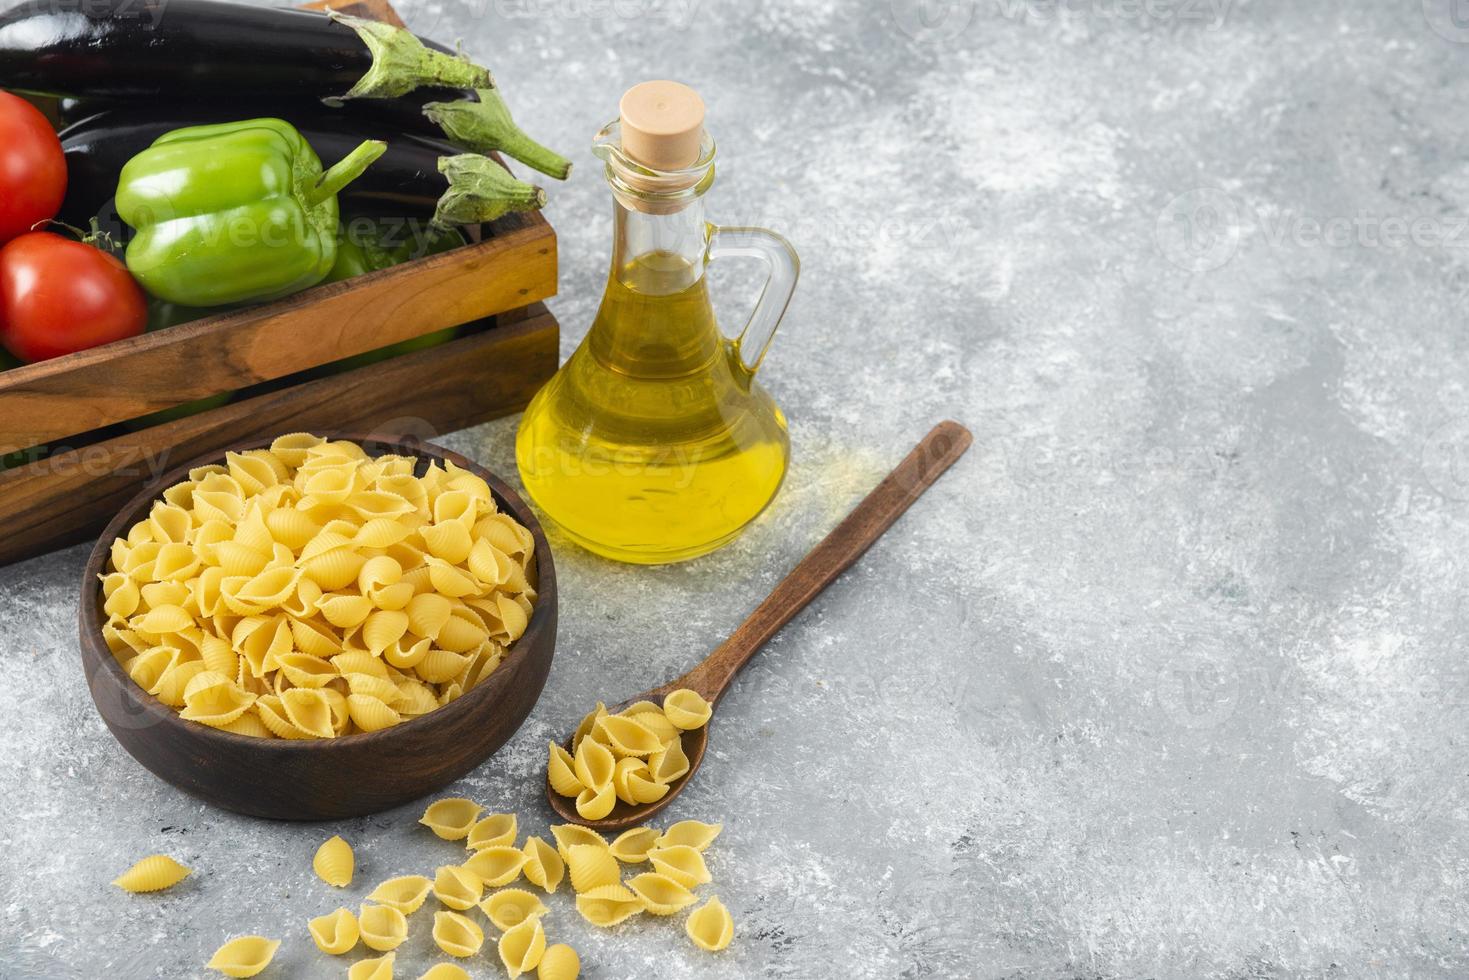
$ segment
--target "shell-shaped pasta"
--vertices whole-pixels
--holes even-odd
[[[310,919],[308,923],[308,929],[316,945],[322,952],[332,955],[343,955],[355,947],[360,937],[360,929],[356,918],[348,908],[339,908],[330,913]]]
[[[421,679],[430,683],[444,683],[453,679],[463,672],[470,662],[470,657],[440,649],[430,649],[415,667],[416,672]]]
[[[548,781],[555,792],[562,796],[575,797],[583,787],[574,770],[574,759],[563,747],[554,742],[548,742],[549,754],[547,771]]]
[[[359,571],[357,581],[359,591],[366,595],[378,588],[395,584],[401,580],[403,568],[393,559],[385,555],[379,555],[366,560]]]
[[[280,436],[273,440],[269,448],[273,455],[287,466],[298,468],[306,461],[308,450],[323,444],[325,440],[313,434],[298,432]]]
[[[270,729],[266,727],[259,714],[252,710],[248,710],[232,722],[218,726],[221,730],[250,737],[263,738],[269,738],[274,737]]]
[[[660,709],[654,708],[650,710],[646,710],[634,712],[630,709],[621,713],[623,716],[631,719],[652,732],[660,740],[660,745],[680,735],[680,730],[670,722]]]
[[[397,642],[406,633],[408,625],[408,616],[401,611],[379,610],[370,615],[364,623],[362,629],[362,640],[373,655],[379,656],[391,645]]]
[[[404,718],[415,717],[428,713],[439,706],[438,702],[433,690],[423,683],[408,677],[398,683],[399,702],[393,708]]]
[[[480,950],[484,941],[484,933],[480,926],[468,917],[453,911],[441,911],[435,913],[434,925],[432,934],[435,944],[447,954],[461,958],[472,956]]]
[[[457,565],[469,558],[474,543],[468,527],[460,521],[452,520],[424,526],[420,532],[429,553],[451,564]]]
[[[345,588],[356,579],[366,559],[359,553],[348,547],[339,547],[302,560],[300,571],[306,577],[328,592]]]
[[[103,609],[104,613],[111,619],[128,619],[138,610],[141,599],[141,594],[137,584],[132,578],[122,572],[115,572],[101,577],[105,599]]]
[[[488,639],[488,633],[476,619],[471,619],[468,615],[452,614],[441,627],[434,644],[442,649],[458,653],[462,653],[476,649]]]
[[[610,715],[597,721],[594,728],[594,738],[607,744],[619,757],[645,757],[663,749],[663,743],[654,732],[632,719],[618,715]]]
[[[406,915],[412,914],[422,906],[432,886],[432,882],[428,878],[418,875],[410,875],[396,877],[383,881],[367,896],[367,900],[396,909]]]
[[[418,822],[428,827],[440,838],[446,840],[464,840],[485,808],[473,801],[463,798],[443,798],[429,805]]]
[[[365,651],[354,650],[341,653],[332,658],[332,663],[343,677],[355,674],[363,674],[388,679],[387,667],[382,661]]]
[[[509,888],[495,893],[480,903],[480,908],[496,928],[502,931],[507,931],[528,919],[546,914],[550,910],[533,893],[523,889]]]
[[[479,820],[470,831],[466,841],[467,847],[474,850],[492,846],[514,845],[518,832],[518,820],[514,813],[494,813]]]
[[[189,511],[183,507],[155,501],[145,525],[151,532],[151,539],[160,542],[186,543],[193,524],[193,519]]]
[[[266,526],[274,542],[283,544],[296,552],[300,552],[322,529],[305,512],[292,508],[280,508],[267,513],[264,518]]]
[[[685,923],[685,931],[692,942],[701,949],[712,952],[723,950],[729,946],[733,936],[733,923],[731,915],[717,897],[712,897],[703,905],[691,912]]]
[[[601,928],[608,928],[644,911],[641,898],[620,883],[603,886],[577,896],[576,905],[578,912],[589,922]]]
[[[396,954],[391,952],[381,957],[361,960],[349,967],[348,974],[348,980],[393,980],[393,970]]]
[[[597,789],[610,786],[617,760],[610,749],[591,738],[582,739],[573,757],[573,770],[583,789]]]
[[[378,608],[383,610],[398,611],[403,610],[415,595],[415,587],[413,583],[405,581],[400,581],[395,584],[377,587],[372,592],[370,597]]]
[[[546,943],[544,931],[538,916],[527,919],[503,933],[498,944],[499,955],[512,980],[536,967],[544,954]]]
[[[480,594],[480,587],[472,575],[434,556],[425,556],[425,562],[429,568],[429,577],[433,587],[438,593],[451,598],[461,598],[465,596]]]
[[[587,820],[599,820],[605,818],[616,805],[617,798],[613,783],[611,781],[596,789],[583,789],[576,798],[575,805],[578,815]]]
[[[172,887],[188,876],[192,871],[169,856],[159,854],[142,858],[115,880],[113,884],[125,891],[135,893],[155,892]]]
[[[684,886],[691,889],[708,882],[712,880],[702,853],[693,847],[686,845],[673,845],[666,847],[659,847],[649,851],[648,858],[655,872],[666,876]]]
[[[654,780],[667,785],[684,776],[689,771],[690,763],[683,749],[681,738],[668,743],[664,749],[650,756],[648,764]]]
[[[243,716],[257,701],[257,696],[240,688],[233,679],[223,673],[201,670],[190,679],[183,693],[184,709],[180,712],[181,717],[214,727],[224,727],[233,723]]]
[[[555,893],[564,875],[565,870],[564,863],[558,851],[539,837],[532,836],[527,839],[521,851],[527,856],[523,871],[527,880],[550,893]]]
[[[397,518],[414,511],[414,505],[404,498],[395,494],[383,491],[364,491],[352,495],[346,502],[346,507],[357,514],[365,521],[382,518]]]
[[[233,611],[242,615],[258,614],[282,604],[294,593],[302,571],[294,568],[278,567],[266,569],[248,580],[235,591],[225,588],[222,594],[226,605]]]
[[[436,637],[450,617],[453,606],[450,600],[441,595],[432,592],[415,595],[403,610],[408,614],[410,631],[417,636],[431,639]]]
[[[579,893],[620,882],[620,871],[616,860],[608,847],[582,844],[570,846],[566,859],[567,869],[573,889]]]
[[[162,545],[154,562],[154,574],[159,581],[184,582],[196,573],[201,563],[199,555],[187,544],[173,542]]]
[[[188,684],[197,676],[205,671],[205,666],[201,660],[184,661],[180,656],[165,670],[157,682],[149,691],[165,704],[177,708],[185,705],[184,694]],[[240,706],[240,711],[249,706],[246,704]]]
[[[350,885],[355,871],[355,857],[352,847],[340,836],[334,835],[319,846],[313,858],[313,870],[321,880],[331,886],[341,888]]]
[[[528,627],[528,614],[519,603],[503,594],[498,594],[495,599],[499,609],[499,618],[502,625],[499,630],[491,629],[491,635],[498,640],[508,643],[520,638]]]
[[[194,626],[193,617],[178,605],[162,605],[151,610],[131,623],[133,628],[145,633],[161,635],[182,631]]]
[[[200,655],[208,670],[233,677],[238,668],[238,658],[227,640],[212,634],[203,634],[200,643]]]
[[[363,905],[358,916],[359,929],[362,942],[372,949],[381,952],[395,949],[407,939],[408,926],[405,914],[397,908],[389,905]]]
[[[572,751],[575,752],[583,740],[591,733],[597,722],[608,714],[604,703],[598,702],[594,710],[582,718],[573,734],[572,745]]]
[[[329,658],[342,650],[342,640],[329,626],[300,619],[291,619],[289,622],[296,649],[314,658]]]
[[[645,910],[654,915],[663,916],[671,915],[695,903],[697,899],[693,892],[679,882],[663,874],[654,872],[640,874],[627,881],[627,887],[641,898]]]
[[[306,653],[282,653],[275,657],[278,668],[296,687],[318,688],[323,687],[338,676],[337,668],[329,660]]]
[[[263,724],[274,736],[285,739],[302,739],[312,737],[298,728],[289,720],[278,695],[263,695],[256,700],[255,708]]]
[[[683,730],[695,730],[707,724],[712,714],[712,706],[695,691],[688,689],[678,689],[668,694],[665,698],[663,707],[665,715],[672,724]]]
[[[480,877],[486,887],[497,888],[508,884],[520,876],[526,862],[526,855],[520,850],[512,846],[500,845],[480,849],[464,862],[464,867]]]
[[[328,623],[340,629],[347,629],[361,625],[374,610],[371,600],[364,596],[347,594],[325,594],[316,605]]]
[[[624,863],[640,863],[646,861],[649,853],[656,845],[660,833],[655,828],[649,827],[640,827],[625,831],[610,844],[610,851],[617,860]]]
[[[412,529],[398,519],[386,517],[370,519],[364,523],[352,540],[353,545],[360,548],[379,549],[386,549],[402,542],[412,534]]]
[[[458,866],[441,866],[436,870],[433,891],[438,900],[451,909],[463,911],[475,906],[483,895],[484,881],[476,874],[467,868]]]
[[[287,717],[296,728],[318,738],[330,738],[335,736],[331,702],[321,690],[305,688],[292,688],[279,696]]]
[[[214,562],[226,576],[254,576],[265,570],[270,560],[269,552],[260,551],[238,541],[229,540],[216,543],[211,548],[210,553]]]
[[[564,861],[568,859],[570,847],[579,845],[609,848],[608,842],[597,832],[581,825],[573,824],[552,825],[550,830],[557,843],[558,852]]]
[[[279,941],[251,935],[235,938],[219,947],[207,964],[208,968],[216,970],[229,977],[236,978],[247,978],[256,976],[268,966],[280,944]]]
[[[390,705],[400,698],[398,687],[391,678],[385,675],[362,673],[350,673],[342,675],[348,684],[351,694],[374,698]]]
[[[538,967],[538,980],[577,980],[580,973],[580,959],[574,949],[566,944],[555,944],[546,949]]]
[[[378,731],[401,723],[402,717],[395,709],[375,696],[354,694],[347,697],[348,710],[352,721],[364,732]]]
[[[458,965],[450,963],[440,963],[432,966],[417,979],[420,980],[472,980],[471,975]]]
[[[670,848],[678,846],[688,846],[700,851],[706,850],[722,831],[722,824],[709,824],[694,820],[685,820],[672,825],[659,836],[654,846],[661,848]]]
[[[475,541],[467,559],[467,566],[477,579],[487,584],[494,585],[502,584],[511,576],[511,567],[517,563],[507,555],[495,547],[486,539],[481,538]]]
[[[416,639],[408,633],[384,649],[382,656],[387,663],[400,670],[406,670],[416,667],[427,655],[431,648],[431,642],[428,638]]]

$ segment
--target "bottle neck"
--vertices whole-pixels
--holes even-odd
[[[614,196],[614,239],[611,260],[611,275],[636,292],[651,295],[667,295],[687,289],[703,278],[709,234],[701,195],[693,195],[681,209],[652,214],[632,207],[618,196]]]

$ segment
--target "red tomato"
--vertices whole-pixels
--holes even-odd
[[[0,92],[0,243],[8,241],[32,229],[37,223],[54,217],[62,204],[67,184],[66,164],[59,139],[45,116],[30,103],[10,93]]]
[[[25,234],[0,247],[0,343],[21,360],[31,362],[49,359],[143,333],[147,322],[146,298],[121,261],[89,244],[44,231]]]

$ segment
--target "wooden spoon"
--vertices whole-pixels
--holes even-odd
[[[724,643],[685,675],[608,710],[614,714],[641,700],[661,705],[669,692],[685,688],[693,690],[716,707],[743,666],[787,623],[854,562],[967,450],[973,439],[968,430],[954,421],[940,422],[876,488],[836,528],[805,557]],[[682,734],[682,746],[689,761],[688,773],[669,785],[668,792],[656,802],[635,806],[619,801],[607,817],[590,821],[577,814],[574,798],[560,796],[547,784],[547,797],[555,813],[568,821],[599,830],[618,831],[645,823],[677,797],[698,770],[707,750],[709,725]],[[572,751],[570,738],[564,746]]]

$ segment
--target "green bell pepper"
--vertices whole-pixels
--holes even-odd
[[[315,285],[329,273],[336,258],[338,219],[337,192],[361,174],[387,147],[380,141],[366,141],[325,173],[316,152],[290,123],[270,118],[185,128],[166,133],[123,166],[116,198],[117,214],[137,232],[126,248],[126,266],[153,297],[186,306],[207,307],[283,297]]]

